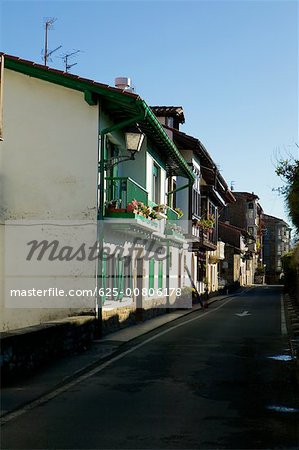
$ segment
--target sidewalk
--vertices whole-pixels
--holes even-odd
[[[174,310],[174,311],[109,334],[100,339],[93,341],[91,347],[82,353],[60,358],[53,363],[41,369],[35,374],[15,383],[11,386],[3,387],[1,391],[1,417],[17,409],[62,386],[94,366],[111,357],[119,350],[121,346],[132,340],[164,325],[203,308],[197,303],[191,310]],[[212,297],[208,302],[210,304],[240,294],[240,291],[233,294]]]

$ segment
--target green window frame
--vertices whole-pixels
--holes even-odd
[[[102,303],[103,304],[105,303],[106,299],[107,278],[107,255],[103,254],[101,264],[101,271],[102,273],[100,274],[101,278],[101,282],[100,286],[102,289],[104,293],[101,297]]]
[[[153,162],[152,182],[152,201],[156,203],[156,204],[160,204],[160,187],[161,173],[160,175],[161,170],[159,166],[156,162]]]
[[[122,299],[124,296],[124,260],[122,257],[118,256],[117,261],[117,268],[116,287],[118,295],[117,300],[122,300]]]
[[[132,265],[132,257],[130,256],[125,256],[124,259],[124,291],[125,293],[127,289],[128,290],[132,292],[133,288],[133,284]]]
[[[149,289],[154,289],[154,284],[155,266],[155,260],[153,259],[152,258],[149,262]]]
[[[158,268],[158,289],[162,289],[163,287],[163,261],[159,261]]]

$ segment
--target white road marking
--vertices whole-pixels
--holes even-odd
[[[47,402],[64,392],[96,374],[97,374],[117,361],[123,358],[129,354],[151,342],[168,333],[189,323],[199,320],[220,309],[237,297],[232,297],[220,305],[220,306],[191,319],[187,320],[182,323],[177,324],[147,339],[139,344],[101,364],[97,367],[89,371],[61,387],[56,389],[49,393],[44,395],[38,399],[31,402],[19,409],[8,414],[0,419],[0,424],[3,425],[15,419],[38,406]]]
[[[283,336],[287,335],[286,319],[285,314],[284,305],[283,294],[281,294],[281,333]]]
[[[244,317],[252,315],[247,311],[243,311],[242,313],[236,313],[235,315],[240,317]]]

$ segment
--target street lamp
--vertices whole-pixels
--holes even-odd
[[[105,170],[111,169],[114,166],[122,162],[135,159],[135,154],[139,152],[141,149],[145,136],[142,132],[135,132],[129,131],[125,133],[125,138],[126,148],[129,154],[124,156],[120,155],[115,156],[105,161]]]

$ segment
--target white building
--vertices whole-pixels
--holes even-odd
[[[185,184],[192,184],[195,178],[193,173],[146,104],[138,95],[59,71],[8,55],[1,55],[1,101],[3,106],[2,139],[0,143],[1,178],[0,219],[0,243],[1,247],[0,266],[1,330],[24,327],[67,315],[84,308],[91,308],[102,299],[109,303],[106,287],[119,288],[112,301],[130,297],[134,309],[161,301],[161,296],[156,295],[158,288],[174,288],[170,299],[174,301],[175,289],[189,284],[184,269],[186,258],[186,242],[177,224],[178,216],[172,208],[164,209],[168,220],[160,212],[161,221],[147,216],[150,210],[144,213],[128,212],[128,205],[135,199],[150,208],[167,203],[168,179],[177,176],[185,178]],[[60,289],[106,288],[103,295],[71,297],[69,293],[61,299],[51,291],[41,297],[25,296],[13,299],[10,292],[11,287],[24,291],[34,287]],[[122,156],[130,155],[125,146],[125,132],[140,132],[146,136],[139,152],[135,154],[135,159],[113,165]],[[95,244],[99,239],[110,252],[118,245],[125,251],[112,257],[94,258],[86,250],[91,247],[97,253],[99,249]],[[152,258],[155,250],[162,245],[169,257],[160,262]],[[154,295],[134,295],[134,288],[154,289]],[[51,246],[34,248],[34,244],[28,245],[33,239],[39,243],[46,237]],[[136,236],[146,239],[138,248],[134,241]],[[121,211],[110,211],[116,199]],[[150,246],[149,258],[143,258]],[[42,261],[37,261],[43,249]],[[121,293],[122,287],[128,287],[126,292]],[[32,258],[27,260],[30,248]],[[54,241],[60,242],[55,248]],[[163,303],[168,306],[168,298]]]

